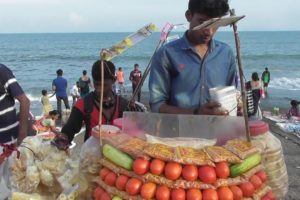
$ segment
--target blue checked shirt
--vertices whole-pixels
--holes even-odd
[[[234,54],[228,45],[219,41],[213,40],[211,42],[205,59],[201,59],[194,48],[189,43],[185,34],[183,37],[162,47],[154,56],[152,62],[149,80],[150,104],[151,110],[154,112],[159,112],[159,109],[162,104],[166,104],[183,108],[196,108],[206,103],[210,100],[209,89],[214,87],[235,85],[235,78],[237,73]]]

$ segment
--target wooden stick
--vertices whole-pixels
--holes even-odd
[[[101,89],[100,94],[99,111],[99,133],[100,147],[102,147],[102,143],[101,130],[102,120],[103,104],[104,82],[104,61],[102,57],[102,50],[100,55],[101,59],[101,63],[100,67],[101,75]]]
[[[241,59],[240,46],[240,41],[236,23],[232,23],[234,34],[235,39],[235,43],[237,55],[238,66],[240,79],[241,89],[241,93],[243,104],[243,112],[245,124],[246,133],[247,141],[250,142],[251,142],[250,133],[248,124],[247,103],[245,89],[244,76],[242,63]],[[231,9],[230,11],[230,15],[235,17],[235,13],[234,9]]]

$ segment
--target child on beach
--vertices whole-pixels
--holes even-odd
[[[59,117],[59,114],[57,110],[53,110],[48,113],[50,114],[37,121],[35,125],[35,130],[36,128],[37,133],[48,132],[46,131],[52,132],[57,134],[59,133],[56,129],[56,121]]]
[[[49,112],[54,109],[52,107],[52,106],[49,101],[49,97],[47,91],[48,90],[42,90],[41,93],[42,93],[41,102],[43,106],[43,115],[45,116],[49,115]],[[51,97],[54,95],[50,96]]]
[[[300,115],[299,106],[300,102],[299,102],[295,100],[291,100],[290,105],[291,103],[291,107],[286,115],[288,119],[294,116],[295,117],[300,117]]]

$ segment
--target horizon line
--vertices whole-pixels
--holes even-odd
[[[5,33],[0,32],[0,35],[9,34],[71,34],[96,33],[131,33],[135,31],[91,31],[89,32],[3,32]],[[241,30],[237,32],[300,32],[300,30]],[[216,32],[232,32],[232,30],[220,30]],[[186,32],[184,31],[172,31],[175,32]],[[160,33],[160,31],[156,31],[153,33]]]

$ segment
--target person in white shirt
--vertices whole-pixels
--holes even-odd
[[[76,84],[72,86],[71,90],[70,88],[70,93],[72,97],[73,101],[72,105],[74,105],[77,100],[78,100],[80,96],[79,89],[79,82],[76,82]]]

